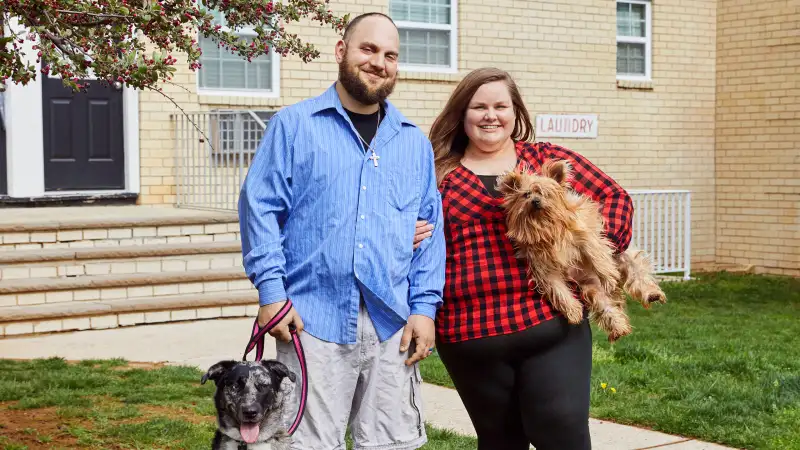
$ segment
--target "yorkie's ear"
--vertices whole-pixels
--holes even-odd
[[[566,187],[568,186],[571,173],[571,168],[569,163],[564,160],[548,160],[543,163],[541,170],[542,175],[553,179],[562,186]]]
[[[512,170],[502,175],[497,178],[497,188],[502,194],[507,195],[518,190],[521,185],[522,175],[520,171],[516,170]]]

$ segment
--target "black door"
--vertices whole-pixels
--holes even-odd
[[[46,191],[99,190],[125,189],[125,180],[122,89],[107,86],[98,81],[81,81],[89,84],[88,92],[74,93],[63,85],[60,79],[43,76],[43,99],[44,177]]]
[[[6,139],[5,118],[0,112],[0,195],[7,195],[8,192],[7,187],[7,174],[6,143]]]

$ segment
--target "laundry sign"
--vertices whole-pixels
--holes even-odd
[[[596,114],[577,115],[563,114],[545,114],[543,115],[537,115],[536,120],[535,129],[537,137],[553,137],[576,138],[595,139],[598,135],[598,119]]]

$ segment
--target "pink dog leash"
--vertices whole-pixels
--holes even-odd
[[[277,314],[263,327],[259,327],[257,317],[254,322],[251,338],[246,347],[243,359],[246,362],[248,353],[252,351],[255,346],[256,350],[256,357],[255,361],[260,361],[263,356],[265,339],[265,335],[279,323],[284,319],[292,307],[291,301],[287,300],[285,304]],[[293,424],[289,427],[288,432],[291,435],[295,432],[303,417],[306,405],[308,386],[306,360],[303,348],[299,338],[294,324],[289,324],[290,331],[292,342],[300,364],[301,372],[301,391],[300,404]]]

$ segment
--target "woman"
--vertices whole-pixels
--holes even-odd
[[[618,249],[623,251],[630,242],[632,203],[626,191],[581,155],[553,144],[528,142],[534,129],[515,83],[506,72],[492,68],[474,70],[463,79],[432,126],[430,136],[435,155],[437,177],[443,202],[447,248],[446,279],[443,305],[437,316],[437,350],[465,405],[476,430],[479,450],[525,450],[532,444],[539,450],[583,450],[591,448],[588,423],[592,346],[589,321],[573,327],[528,283],[525,261],[515,257],[513,246],[507,237],[501,198],[495,187],[496,177],[524,161],[537,171],[545,159],[566,159],[574,166],[573,189],[599,201],[607,223],[607,233]],[[427,228],[418,226],[418,238],[425,237]]]

